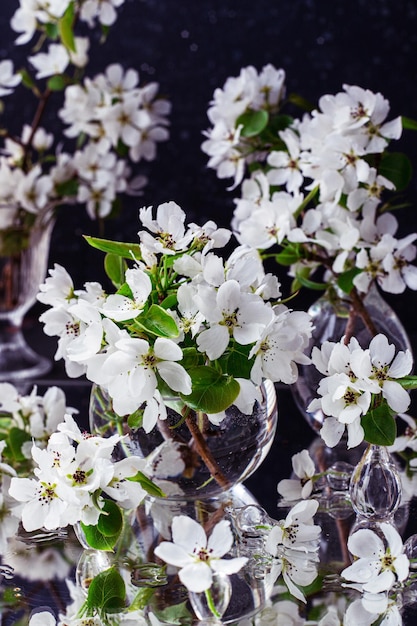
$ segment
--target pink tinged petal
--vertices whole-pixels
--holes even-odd
[[[210,565],[213,571],[223,573],[229,575],[236,573],[244,567],[249,560],[245,557],[235,557],[237,558],[225,559],[215,559],[210,561]]]
[[[158,372],[163,380],[168,384],[170,388],[185,395],[189,395],[192,390],[191,378],[185,369],[177,363],[168,361],[165,361],[158,363],[157,368]]]
[[[197,522],[187,516],[182,515],[174,517],[172,524],[172,536],[174,543],[181,546],[190,553],[196,548],[206,548],[207,544],[207,540],[205,532],[202,526]]]
[[[393,381],[385,381],[383,385],[382,392],[383,396],[387,401],[389,405],[392,410],[398,413],[402,413],[407,411],[411,401],[409,393],[398,383]]]
[[[186,550],[179,545],[171,542],[163,542],[157,546],[154,551],[155,555],[167,563],[171,565],[178,567],[184,567],[187,565],[194,563],[194,559],[190,556]]]
[[[187,566],[179,571],[179,577],[182,583],[186,586],[189,591],[199,593],[204,591],[210,588],[212,583],[212,569],[204,562],[200,561]]]
[[[230,522],[226,520],[222,520],[215,526],[208,540],[207,546],[210,552],[210,556],[216,557],[220,557],[229,552],[233,544],[233,535],[230,526]]]

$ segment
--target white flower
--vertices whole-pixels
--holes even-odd
[[[409,559],[404,553],[403,543],[397,530],[390,523],[382,522],[380,526],[384,540],[375,532],[366,528],[358,530],[352,534],[348,540],[348,548],[351,554],[357,557],[355,561],[341,572],[341,576],[347,581],[360,584],[363,591],[373,593],[379,593],[383,591],[389,591],[397,581],[403,582],[407,577],[409,572]]]
[[[220,357],[225,351],[232,335],[238,343],[245,345],[257,341],[260,337],[264,328],[270,321],[273,316],[273,310],[264,304],[262,299],[241,291],[239,283],[234,280],[228,280],[221,285],[217,291],[208,286],[199,286],[196,298],[200,309],[210,326],[199,334],[197,338],[197,344],[200,351],[206,353],[210,360],[214,360]]]
[[[70,61],[69,55],[65,47],[60,44],[50,44],[47,53],[41,52],[29,57],[29,60],[37,71],[36,78],[44,78],[58,74],[64,73]]]
[[[278,493],[287,500],[296,500],[308,498],[311,494],[313,489],[313,478],[316,472],[315,465],[309,454],[308,450],[302,450],[302,451],[293,455],[292,460],[293,473],[299,478],[297,479],[284,479],[279,482],[277,487]]]
[[[138,316],[142,311],[152,290],[152,284],[150,278],[145,272],[138,268],[128,269],[125,274],[125,279],[127,284],[131,290],[133,299],[128,297],[117,294],[109,295],[106,299],[101,309],[104,314],[117,322],[132,319]]]
[[[169,564],[180,568],[178,575],[182,583],[192,592],[202,592],[210,588],[212,583],[212,572],[221,572],[229,575],[237,572],[247,563],[247,558],[241,557],[226,559],[221,558],[231,550],[233,542],[233,537],[230,527],[230,522],[223,520],[216,524],[208,539],[202,526],[188,516],[175,516],[172,522],[172,542],[163,542],[155,548],[154,554]]]
[[[156,234],[155,238],[145,231],[140,231],[139,236],[142,244],[151,252],[157,253],[172,254],[183,249],[190,241],[192,237],[191,231],[186,237],[184,225],[185,219],[185,213],[176,203],[171,201],[162,204],[158,206],[156,214],[156,219],[152,219],[152,207],[141,208],[139,212],[139,216],[142,223],[150,232]]]
[[[21,76],[14,73],[14,67],[12,61],[8,60],[4,60],[0,62],[0,97],[13,93],[14,88],[21,82]]]
[[[47,611],[39,611],[32,614],[29,621],[29,626],[56,626],[56,622],[55,618],[51,612]]]
[[[112,25],[117,20],[117,13],[115,9],[123,4],[125,0],[86,0],[81,6],[80,19],[87,22],[91,28],[94,24],[96,17],[100,23],[106,26]]]
[[[279,546],[281,545],[296,551],[300,550],[306,552],[318,550],[318,540],[320,536],[321,530],[320,526],[314,525],[313,518],[317,511],[318,507],[318,502],[314,500],[303,500],[292,507],[289,512],[285,520],[282,520],[272,527],[268,535],[265,546],[265,550],[270,554],[275,556],[279,556]]]

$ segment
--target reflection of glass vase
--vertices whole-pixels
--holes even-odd
[[[39,355],[27,345],[22,329],[23,318],[35,302],[40,283],[45,279],[53,221],[48,213],[48,217],[42,216],[35,218],[30,226],[16,226],[12,224],[0,230],[0,381],[7,381],[17,383],[43,375],[51,369],[51,363],[49,359]],[[8,210],[0,208],[0,212]]]
[[[112,410],[107,394],[97,387],[93,387],[90,406],[90,432],[108,436],[117,431],[128,435],[116,449],[116,458],[134,454],[147,460],[145,471],[162,489],[166,497],[147,498],[137,509],[129,527],[133,535],[124,545],[127,550],[125,562],[141,564],[155,562],[153,551],[160,541],[171,539],[171,524],[174,516],[186,515],[198,521],[209,535],[216,523],[223,519],[229,520],[233,528],[236,510],[257,502],[241,483],[258,468],[268,452],[274,437],[277,421],[277,405],[274,385],[268,380],[261,385],[261,402],[256,402],[251,415],[245,415],[233,406],[226,410],[226,415],[219,425],[212,424],[204,414],[185,409],[178,399],[165,399],[167,407],[167,419],[159,422],[149,434],[141,428],[130,430],[125,419],[118,419]],[[230,577],[230,600],[221,623],[231,623],[250,616],[262,608],[266,600],[264,579],[258,575],[259,566],[254,555],[242,571]],[[177,572],[168,567],[168,581],[157,588],[153,596],[153,602],[156,613],[166,607],[188,602],[188,592],[178,579]],[[237,534],[229,556],[240,556],[242,547]],[[193,598],[187,609],[193,613],[192,605],[199,598]]]
[[[400,504],[402,489],[400,476],[387,447],[369,444],[359,462],[352,473],[349,490],[352,506],[359,517],[374,521],[386,521],[392,519]]]
[[[372,338],[372,333],[366,324],[363,316],[356,312],[351,300],[348,296],[333,288],[328,291],[311,306],[308,312],[312,318],[314,329],[307,352],[309,355],[314,346],[320,348],[325,341],[338,342],[346,333],[356,338],[362,347],[366,348]],[[412,350],[407,333],[395,313],[382,297],[376,286],[372,286],[363,301],[365,311],[372,322],[376,332],[384,333],[390,342],[394,344],[397,350]],[[316,396],[317,387],[322,376],[313,365],[298,365],[299,373],[298,379],[292,386],[292,391],[295,402],[307,421],[314,430],[319,431],[322,425],[324,417],[322,411],[307,412],[306,408]]]

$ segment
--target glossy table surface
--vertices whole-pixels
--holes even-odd
[[[50,609],[56,617],[64,615],[76,595],[84,593],[75,584],[77,565],[84,551],[70,528],[61,533],[30,538],[19,532],[18,542],[12,540],[9,553],[3,557],[1,590],[2,594],[0,625],[5,626],[26,625],[33,610]],[[277,385],[278,409],[278,427],[271,449],[261,466],[245,483],[250,493],[271,518],[279,521],[285,517],[287,510],[279,506],[277,484],[281,479],[290,477],[292,471],[291,456],[307,447],[314,453],[321,449],[320,440],[296,407],[288,387]],[[333,574],[335,568],[349,565],[349,555],[346,548],[346,541],[355,519],[353,511],[344,511],[339,515],[337,506],[330,506],[327,498],[315,523],[320,525],[323,531],[320,543],[321,570]],[[83,380],[68,380],[61,363],[55,363],[49,375],[44,379],[30,382],[29,387],[36,383],[41,394],[51,385],[58,385],[65,391],[68,405],[79,410],[77,420],[82,427],[88,428],[88,410],[90,390],[90,382]],[[395,521],[404,541],[417,531],[416,497],[402,507]],[[288,604],[281,605],[283,613],[269,613],[269,618],[257,623],[274,624],[304,624],[307,615],[302,604],[297,607],[298,621],[291,621],[286,614]],[[324,587],[325,591],[308,608],[318,603],[336,603],[340,610],[343,594],[339,585],[335,587],[330,577]],[[53,354],[54,346],[48,339],[43,340],[38,328],[29,326],[29,335],[33,344],[47,354]],[[411,592],[402,614],[404,626],[416,624],[417,610],[410,600]],[[67,624],[84,624],[69,619]],[[125,621],[129,625],[141,622]],[[115,620],[116,624],[126,624]]]

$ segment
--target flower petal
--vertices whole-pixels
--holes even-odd
[[[179,571],[179,577],[182,583],[186,586],[189,591],[198,593],[209,589],[212,583],[212,572],[210,567],[204,562],[200,561],[187,566]]]

